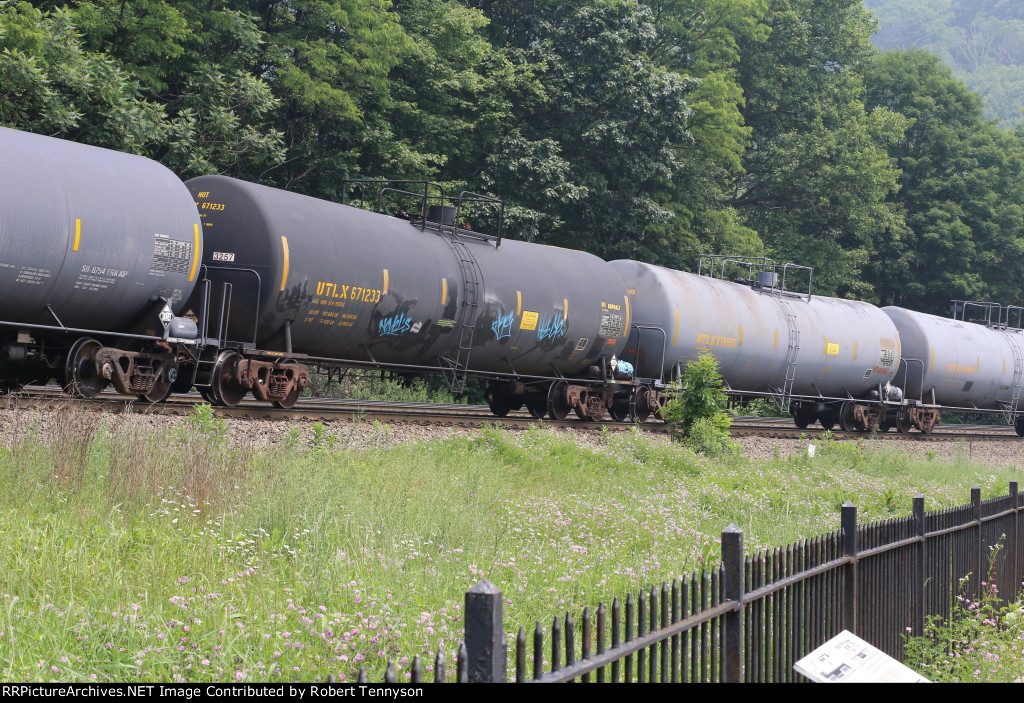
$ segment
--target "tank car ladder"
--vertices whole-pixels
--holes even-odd
[[[779,297],[779,303],[786,315],[789,334],[789,345],[788,349],[786,374],[783,386],[775,389],[775,401],[782,412],[788,411],[796,374],[797,363],[800,347],[800,333],[798,320],[789,302]]]
[[[1015,341],[1012,338],[1008,340],[1014,356],[1014,374],[1012,384],[1012,393],[1010,401],[1006,411],[1008,424],[1014,424],[1017,416],[1021,391],[1022,375],[1024,375],[1024,359]]]
[[[479,294],[482,275],[478,264],[466,245],[454,231],[442,226],[441,231],[454,252],[459,263],[463,285],[463,292],[459,313],[459,320],[461,328],[459,345],[454,358],[440,356],[443,376],[452,394],[460,394],[465,391],[468,367],[475,329],[476,314],[479,303]]]

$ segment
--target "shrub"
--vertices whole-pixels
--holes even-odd
[[[930,617],[922,637],[905,636],[905,664],[934,682],[1015,682],[1024,672],[1024,662],[1021,655],[1022,626],[1024,622],[1024,607],[1019,600],[1008,604],[1002,602],[994,579],[996,556],[1003,544],[991,547],[988,580],[981,582],[982,593],[976,600],[963,595],[958,596],[949,623],[937,617]],[[970,576],[961,579],[962,589]]]
[[[702,350],[696,360],[687,364],[677,385],[674,397],[667,402],[662,412],[663,418],[671,425],[673,437],[681,441],[697,452],[715,456],[735,450],[735,444],[730,441],[729,428],[732,422],[726,410],[727,400],[723,380],[719,372],[717,359],[708,350]]]

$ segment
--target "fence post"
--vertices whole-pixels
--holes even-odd
[[[729,683],[740,683],[744,682],[743,619],[743,595],[744,591],[743,574],[743,531],[731,523],[722,533],[721,540],[724,588],[724,596],[727,601],[739,603],[739,608],[724,615],[724,682]]]
[[[1019,589],[1022,577],[1020,569],[1021,561],[1018,554],[1019,544],[1019,538],[1020,512],[1018,506],[1018,481],[1010,481],[1009,486],[1009,493],[1013,510],[1012,528],[1007,537],[1007,557],[1009,561],[1007,570],[1009,574],[1006,580],[1008,585],[1004,591],[1007,599],[1011,598]]]
[[[922,636],[925,624],[926,554],[925,497],[919,493],[913,497],[913,507],[912,511],[916,534],[920,539],[916,552],[912,580],[913,593],[916,600],[914,605],[912,626],[914,636]]]
[[[971,501],[972,520],[975,526],[975,533],[974,546],[977,556],[976,568],[973,573],[977,576],[971,579],[971,598],[978,598],[981,594],[981,582],[987,578],[987,551],[983,542],[983,536],[981,506],[981,491],[980,486],[973,486],[970,493]]]
[[[841,525],[843,532],[843,555],[853,559],[844,571],[844,602],[843,615],[844,629],[852,633],[857,634],[858,600],[858,565],[857,508],[851,501],[847,501],[842,505],[841,520]]]
[[[468,683],[498,683],[506,681],[506,660],[507,656],[503,626],[503,597],[502,590],[484,578],[466,592],[464,615],[465,629],[464,636],[468,659]]]

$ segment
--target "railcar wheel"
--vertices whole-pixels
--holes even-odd
[[[906,434],[910,432],[913,427],[913,423],[911,419],[901,413],[897,420],[896,427],[897,431],[902,434]]]
[[[547,414],[548,409],[546,399],[535,397],[527,396],[525,404],[532,417],[536,419],[543,419]]]
[[[609,411],[609,413],[613,421],[622,422],[628,419],[629,415],[629,405],[628,401],[625,400],[621,401],[615,401]]]
[[[547,401],[548,412],[553,419],[560,421],[565,421],[571,409],[565,393],[568,384],[564,381],[554,381],[549,390]]]
[[[854,415],[854,403],[851,401],[847,401],[842,404],[839,415],[839,425],[841,430],[846,431],[858,431]]]
[[[231,407],[238,405],[247,393],[247,389],[241,386],[235,379],[234,370],[241,358],[236,352],[223,352],[218,358],[213,371],[211,389],[213,398],[216,402],[215,404]]]
[[[578,407],[574,408],[575,413],[580,420],[588,422],[595,422],[600,418],[587,414],[585,410]]]
[[[272,401],[273,407],[280,409],[288,409],[294,407],[301,394],[302,389],[296,384],[293,384],[291,389],[284,399],[277,401]],[[280,366],[291,365],[296,365],[296,362],[290,358],[281,362]]]
[[[1014,426],[1015,426],[1015,431],[1018,436],[1024,437],[1024,415],[1019,415],[1016,419]]]
[[[15,393],[20,390],[22,385],[16,374],[10,371],[4,367],[0,365],[0,395]]]
[[[797,411],[793,416],[794,422],[797,428],[801,429],[805,429],[814,422],[814,414],[801,411]]]
[[[197,390],[204,401],[212,405],[220,405],[219,401],[215,398],[213,394],[212,389],[202,387],[198,387]]]
[[[640,423],[646,422],[651,413],[651,394],[650,389],[645,386],[638,386],[634,391],[630,401],[629,414],[630,421]]]
[[[86,398],[92,398],[98,394],[108,385],[109,381],[96,373],[93,364],[93,354],[103,346],[97,340],[89,338],[81,338],[74,343],[68,352],[65,362],[64,371],[64,383],[65,391],[77,397]]]
[[[171,395],[174,384],[172,380],[169,380],[165,377],[173,372],[176,379],[176,370],[172,367],[166,371],[161,371],[158,378],[153,387],[148,393],[137,395],[139,400],[154,404],[163,402]]]
[[[179,368],[176,371],[176,377],[172,384],[172,392],[177,393],[188,393],[193,387],[195,368],[192,366],[187,366],[183,369]]]
[[[822,418],[818,420],[823,429],[828,430],[832,430],[836,425],[836,421],[832,418]]]
[[[493,415],[499,417],[503,417],[507,416],[511,409],[511,403],[509,398],[498,394],[488,393],[487,400],[489,408]]]

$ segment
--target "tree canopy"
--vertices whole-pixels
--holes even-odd
[[[762,255],[815,267],[817,291],[941,312],[949,298],[981,298],[1019,304],[1024,230],[1024,126],[1010,129],[1024,35],[1021,3],[992,0],[761,0],[533,0],[74,0],[70,2],[0,0],[0,124],[158,158],[183,177],[216,172],[338,200],[343,179],[365,177],[425,179],[506,199],[506,235],[686,269],[703,253]],[[880,53],[870,42],[875,40],[930,49]],[[986,118],[983,105],[1000,106],[1001,125]]]

